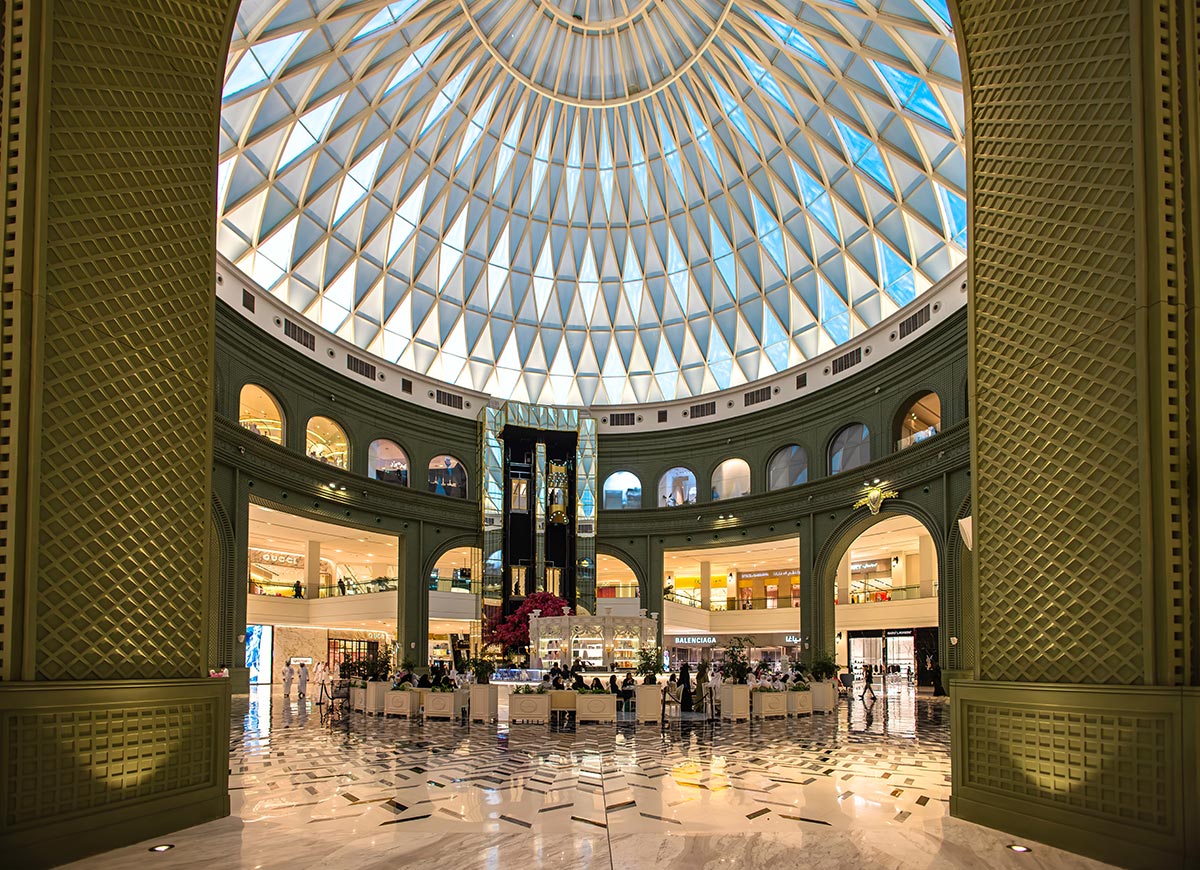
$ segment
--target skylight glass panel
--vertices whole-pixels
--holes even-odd
[[[522,123],[524,118],[525,104],[520,102],[516,109],[514,115],[507,128],[500,146],[497,158],[493,184],[493,195],[498,190],[507,172],[516,153],[522,130]]]
[[[246,51],[229,77],[223,89],[223,98],[227,98],[268,80],[278,73],[293,50],[304,37],[306,32],[301,31],[258,44]]]
[[[757,153],[761,153],[752,129],[740,106],[734,99],[731,94],[720,85],[713,76],[709,74],[709,81],[717,93],[722,107],[728,119],[741,134]]]
[[[602,121],[600,139],[599,174],[601,191],[605,206],[605,212],[607,217],[611,218],[612,212],[612,203],[614,176],[612,151],[608,131],[606,119]]]
[[[763,204],[757,197],[753,197],[754,214],[760,242],[771,258],[782,272],[787,273],[786,255],[781,231],[778,223]]]
[[[877,238],[876,243],[879,260],[883,289],[899,306],[906,305],[916,297],[914,276],[910,265],[882,240]]]
[[[929,85],[917,76],[884,63],[873,62],[873,65],[901,107],[945,129],[949,130],[949,124],[936,99]]]
[[[448,108],[456,102],[463,88],[471,68],[470,65],[452,79],[448,85],[440,91],[431,106],[425,121],[420,131],[420,135],[424,135],[434,123],[441,118]]]
[[[926,4],[940,17],[947,27],[952,26],[951,17],[949,12],[947,0],[925,0]]]
[[[779,38],[783,43],[796,51],[806,58],[828,69],[828,64],[810,41],[794,27],[789,26],[769,16],[756,12],[757,17],[763,21]]]
[[[776,81],[765,68],[756,62],[739,49],[734,49],[755,82],[761,86],[766,93],[774,99],[776,103],[790,114],[795,115],[793,110],[782,90]]]
[[[392,3],[380,10],[373,18],[369,20],[355,36],[353,42],[365,37],[401,20],[410,9],[421,0],[402,0],[402,2]]]
[[[876,144],[838,118],[833,118],[834,122],[842,138],[848,158],[855,165],[864,170],[867,174],[890,192],[895,192],[883,158]]]
[[[851,338],[850,327],[850,315],[845,302],[824,277],[818,279],[820,295],[821,318],[826,332],[835,343],[840,344],[847,342]]]
[[[697,142],[713,170],[719,178],[724,177],[716,150],[711,131],[707,125],[699,116],[689,102],[686,106],[693,130],[697,137]]]
[[[965,248],[967,239],[967,209],[965,199],[942,185],[936,184],[936,188],[943,215],[943,222],[951,238],[961,246]]]
[[[640,138],[631,119],[627,127],[627,138],[635,183],[638,189],[643,209],[648,206],[648,172],[645,158]]]
[[[670,130],[669,126],[660,109],[656,109],[656,114],[658,121],[658,133],[662,141],[664,155],[670,171],[680,195],[686,198],[682,165],[678,148]]]
[[[794,174],[806,209],[835,240],[840,240],[840,235],[831,198],[827,189],[818,182],[816,178],[793,159],[791,162]]]
[[[471,118],[468,128],[460,142],[455,164],[457,170],[474,147],[484,132],[497,96],[497,92],[493,90],[487,97],[484,102]]]
[[[444,33],[431,42],[418,47],[406,59],[384,90],[385,95],[406,82],[421,70],[446,39],[448,34]]]

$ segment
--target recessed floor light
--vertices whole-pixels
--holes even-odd
[[[148,851],[153,852],[165,852],[175,848],[174,844],[159,844],[152,847],[150,847]]]
[[[1005,848],[1018,853],[1028,853],[1033,852],[1031,848],[1027,846],[1019,844],[1010,844]]]

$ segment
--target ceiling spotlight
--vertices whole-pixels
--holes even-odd
[[[159,844],[149,848],[148,851],[157,853],[161,852],[165,852],[175,848],[174,844]]]
[[[879,478],[875,478],[873,481],[873,483],[877,485],[878,484],[880,483],[880,479]]]
[[[337,488],[337,484],[336,482],[332,482],[327,485],[332,489],[336,489]]]
[[[1014,852],[1021,853],[1029,853],[1033,851],[1030,847],[1019,844],[1010,844],[1005,847]]]

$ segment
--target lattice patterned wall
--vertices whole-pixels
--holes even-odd
[[[9,712],[3,716],[3,773],[8,782],[3,809],[4,828],[10,830],[34,823],[44,823],[86,811],[98,811],[123,802],[213,785],[216,766],[217,732],[228,728],[222,720],[223,706],[208,699],[158,704],[130,705],[115,709],[87,708],[76,710]]]
[[[1026,708],[969,700],[961,704],[965,766],[961,783],[1053,806],[1100,815],[1110,820],[1165,832],[1172,829],[1175,797],[1170,786],[1171,764],[1177,760],[1171,721],[1166,715]]]
[[[1060,0],[1056,2],[998,3],[993,0],[962,0],[959,5],[969,64],[973,158],[974,345],[978,559],[981,673],[985,679],[1129,684],[1143,681],[1145,667],[1137,376],[1137,210],[1131,8],[1127,0]]]
[[[53,6],[46,143],[44,351],[41,360],[39,531],[37,547],[37,677],[43,679],[179,677],[197,674],[204,663],[203,622],[211,441],[211,377],[215,91],[225,57],[217,45],[226,17],[228,2],[169,0],[147,4],[82,0]]]

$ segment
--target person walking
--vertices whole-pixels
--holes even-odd
[[[690,677],[690,670],[688,662],[684,662],[681,667],[680,672],[680,708],[681,712],[693,712],[693,700]]]
[[[295,677],[295,670],[289,660],[285,665],[281,672],[284,690],[284,697],[286,698],[290,696],[293,681]]]
[[[303,700],[306,695],[306,689],[309,677],[309,673],[306,662],[301,662],[298,677],[298,697]]]
[[[865,701],[866,692],[870,692],[872,696],[872,700],[876,700],[876,694],[873,688],[873,665],[869,663],[864,666],[864,688],[860,698]]]
[[[299,599],[303,598],[302,591],[302,586],[299,580],[296,580],[293,586],[293,594],[294,598]]]
[[[337,584],[340,596],[346,596],[346,585],[344,579],[339,577]]]

